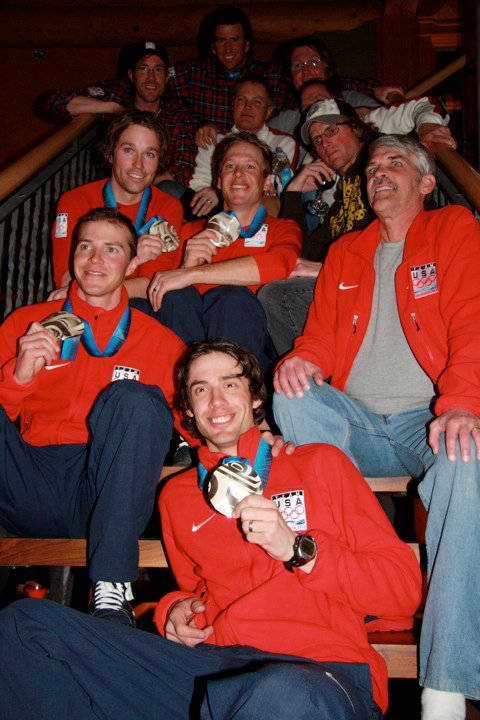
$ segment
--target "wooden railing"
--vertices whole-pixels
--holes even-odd
[[[40,144],[0,174],[0,199],[4,201],[0,206],[0,317],[17,307],[29,303],[43,301],[53,286],[51,265],[50,234],[56,202],[62,193],[78,185],[94,180],[97,176],[97,169],[94,160],[94,143],[97,132],[95,125],[99,118],[92,115],[83,115]]]
[[[3,201],[64,151],[71,146],[73,142],[83,135],[98,122],[98,116],[86,113],[77,117],[70,123],[42,142],[32,150],[28,152],[2,172],[0,172],[0,201]]]

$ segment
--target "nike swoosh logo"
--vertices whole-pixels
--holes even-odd
[[[358,283],[357,285],[352,285],[348,286],[341,282],[339,286],[339,289],[342,290],[347,290],[351,289],[356,288],[358,287]]]
[[[197,525],[194,523],[192,523],[192,532],[195,533],[207,523],[214,517],[215,517],[216,513],[214,513],[204,521]]]
[[[49,366],[48,365],[44,366],[46,370],[54,370],[70,364],[69,362],[68,362],[57,365]]]

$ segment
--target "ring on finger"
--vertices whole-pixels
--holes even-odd
[[[250,520],[248,526],[248,531],[249,533],[253,533],[253,522],[254,521]]]

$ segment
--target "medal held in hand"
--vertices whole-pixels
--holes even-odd
[[[211,242],[217,247],[228,247],[236,241],[240,234],[241,229],[239,221],[234,215],[230,215],[226,213],[219,213],[210,218],[205,228],[213,231],[217,239],[212,239]]]
[[[177,249],[179,245],[179,237],[174,227],[165,220],[157,220],[149,227],[148,234],[160,237],[162,239],[164,248],[163,252],[171,252]]]
[[[75,314],[62,310],[51,315],[41,321],[41,325],[52,332],[61,343],[60,360],[75,360],[80,339],[84,331],[84,323],[82,319]]]
[[[290,165],[288,157],[284,151],[280,149],[278,149],[272,153],[272,174],[274,175],[281,176],[284,171],[290,167]]]
[[[235,459],[230,460],[216,468],[212,473],[208,482],[207,491],[208,498],[214,509],[230,519],[234,509],[243,498],[253,494],[261,495],[263,491],[262,478],[248,463]]]

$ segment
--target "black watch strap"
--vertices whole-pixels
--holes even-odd
[[[312,536],[304,534],[297,534],[294,543],[293,554],[289,561],[285,562],[286,569],[293,570],[294,567],[300,567],[306,564],[316,557],[317,551],[316,541]]]

